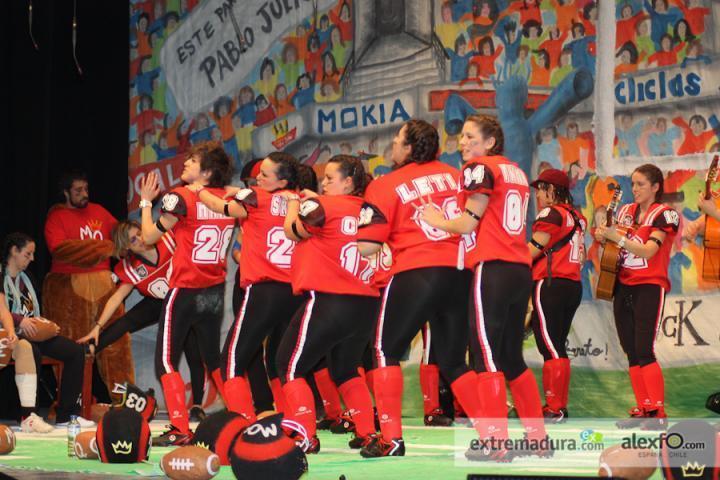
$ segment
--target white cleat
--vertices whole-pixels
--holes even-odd
[[[46,422],[45,422],[43,418],[34,413],[32,413],[21,422],[21,428],[22,432],[27,433],[40,433],[44,434],[52,432],[54,429],[54,427]]]

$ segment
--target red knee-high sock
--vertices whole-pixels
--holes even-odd
[[[451,383],[451,389],[456,399],[462,406],[481,437],[486,439],[488,432],[485,424],[479,420],[486,416],[482,402],[478,395],[478,381],[477,374],[472,371],[468,371]]]
[[[324,368],[314,373],[314,377],[318,391],[322,399],[325,411],[326,417],[333,419],[339,418],[342,413],[342,407],[339,393],[336,386],[331,377],[328,369]]]
[[[279,378],[275,378],[270,380],[270,385],[274,401],[276,411],[282,413],[286,413],[288,409],[287,403],[280,379]]]
[[[402,438],[402,426],[401,421],[403,386],[403,375],[400,366],[391,366],[378,368],[374,370],[375,390],[375,398],[379,416],[382,435],[385,440],[397,439]]]
[[[502,372],[484,372],[477,375],[477,389],[485,418],[481,419],[485,424],[486,435],[481,434],[482,438],[486,438],[493,437],[499,440],[508,439],[507,397],[505,383],[505,378]]]
[[[561,399],[562,407],[567,408],[569,401],[569,391],[571,375],[571,364],[569,358],[561,358],[562,372],[562,388]]]
[[[288,412],[297,422],[304,426],[307,431],[308,437],[311,438],[316,435],[316,422],[313,393],[306,381],[302,378],[297,378],[283,385],[283,390],[287,402]]]
[[[543,439],[546,435],[540,397],[537,384],[531,369],[526,369],[520,376],[509,382],[516,409],[530,440],[536,439],[538,440]]]
[[[371,394],[374,395],[374,379],[376,370],[372,369],[365,372],[365,378],[367,386]]]
[[[256,419],[252,395],[248,380],[243,376],[238,376],[227,380],[224,385],[224,389],[226,394],[225,401],[227,407],[229,411],[235,412],[243,415],[253,422]]]
[[[564,406],[562,401],[563,381],[563,363],[562,359],[551,359],[544,362],[542,373],[542,381],[546,405],[553,411],[558,412]]]
[[[190,431],[189,425],[188,412],[185,402],[185,384],[179,372],[174,372],[162,375],[160,379],[171,424],[182,432],[186,433]]]
[[[657,362],[652,363],[641,367],[642,376],[650,401],[650,410],[656,410],[660,416],[664,416],[664,401],[665,395],[663,374],[661,368]]]
[[[225,399],[224,387],[224,383],[222,379],[221,370],[218,368],[211,372],[211,378],[219,394]]]
[[[642,410],[650,408],[650,398],[646,386],[642,368],[638,365],[629,367],[629,373],[631,384],[638,408]]]
[[[361,377],[355,377],[341,384],[338,388],[347,408],[351,413],[351,417],[355,425],[357,435],[363,437],[375,433],[374,416],[372,401],[369,391],[365,382]]]
[[[428,415],[440,407],[439,400],[439,369],[437,365],[429,364],[421,364],[419,370],[420,382],[423,398],[424,414]]]

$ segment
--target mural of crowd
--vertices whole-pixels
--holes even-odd
[[[350,0],[341,0],[330,10],[318,13],[312,18],[306,18],[291,32],[275,45],[251,75],[254,82],[239,86],[233,98],[225,96],[217,99],[211,110],[187,118],[177,109],[160,64],[160,52],[165,41],[197,4],[199,0],[145,0],[131,1],[130,130],[129,168],[135,167],[174,157],[188,149],[188,145],[212,139],[223,141],[226,149],[235,159],[238,166],[246,160],[251,148],[251,135],[254,128],[263,125],[314,102],[333,102],[342,98],[341,78],[352,47],[352,5]]]
[[[195,7],[199,0],[147,0],[131,2],[130,134],[129,169],[177,157],[195,142],[211,139],[221,140],[234,157],[239,166],[250,159],[252,130],[315,102],[334,102],[342,99],[342,74],[352,51],[352,0],[338,0],[332,8],[305,19],[276,43],[250,76],[252,81],[238,87],[233,97],[219,97],[211,109],[188,118],[179,112],[165,79],[159,60],[163,43]],[[594,70],[597,5],[590,0],[435,0],[435,31],[449,57],[449,84],[438,88],[493,89],[493,81],[515,76],[526,78],[529,86],[548,93],[576,66]],[[637,75],[649,69],[694,68],[712,61],[703,51],[703,38],[711,11],[701,0],[617,0],[617,75]],[[660,157],[720,151],[717,120],[712,114],[712,105],[691,104],[683,108],[617,111],[615,157]],[[631,199],[630,179],[626,176],[599,177],[590,117],[572,114],[537,134],[534,170],[557,167],[570,173],[573,198],[593,226],[603,215],[614,185],[620,185],[624,192],[623,203]],[[344,153],[361,156],[373,177],[385,174],[392,168],[388,159],[392,133],[384,132],[302,146],[296,155],[319,170],[333,154]],[[685,293],[717,287],[702,281],[698,269],[702,262],[702,244],[676,237],[670,269],[674,293]],[[681,214],[681,222],[693,221],[699,214],[694,200],[704,184],[705,171],[685,170],[668,172],[665,185],[669,201]],[[599,267],[598,245],[587,235],[588,258],[583,270],[584,298],[589,299]],[[459,168],[461,161],[457,137],[445,134],[442,120],[434,122],[442,136],[440,160]]]
[[[510,75],[517,75],[527,78],[530,87],[555,87],[573,68],[585,67],[594,72],[595,40],[598,10],[595,0],[458,0],[443,2],[440,7],[440,16],[435,31],[451,59],[451,81],[463,83],[483,82],[493,78],[502,79]],[[709,63],[711,58],[703,53],[702,37],[705,32],[705,19],[712,11],[703,5],[703,0],[617,0],[616,5],[617,44],[616,76],[649,68],[679,65],[684,67],[693,62]]]

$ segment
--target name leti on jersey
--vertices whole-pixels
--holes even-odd
[[[437,192],[452,191],[457,191],[457,182],[449,172],[442,174],[437,174],[419,177],[414,179],[410,182],[403,183],[397,186],[395,190],[404,205],[418,199],[421,196],[427,196]]]

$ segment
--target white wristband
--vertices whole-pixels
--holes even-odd
[[[152,207],[152,202],[149,201],[144,199],[141,199],[140,203],[139,201],[139,206],[141,209],[147,207]]]
[[[628,237],[623,236],[617,243],[617,244],[620,248],[624,248],[626,242],[626,238]]]

